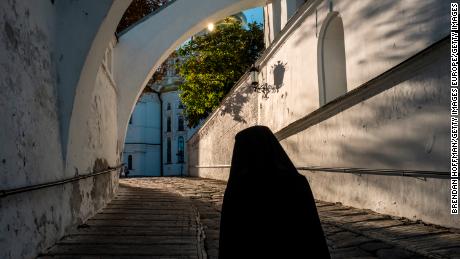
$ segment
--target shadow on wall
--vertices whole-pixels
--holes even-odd
[[[371,87],[380,87],[386,90],[368,99],[363,100],[349,108],[345,107],[338,113],[331,113],[320,122],[305,129],[297,134],[308,134],[305,139],[306,143],[298,148],[297,138],[292,138],[285,143],[293,154],[309,154],[305,158],[299,157],[302,164],[328,167],[333,166],[426,170],[448,170],[449,160],[448,151],[449,121],[449,88],[442,86],[449,85],[448,62],[449,48],[448,41],[444,41],[441,45],[437,45],[438,49],[426,54],[416,62],[405,68],[404,73],[395,74]]]
[[[234,92],[229,95],[227,99],[221,104],[221,108],[220,115],[223,116],[227,114],[231,116],[236,122],[247,123],[244,117],[242,109],[243,109],[243,104],[249,101],[250,95],[255,94],[252,88],[248,85],[247,87],[243,86],[238,89]]]
[[[375,105],[368,105],[364,103],[359,109],[367,109],[363,116],[356,113],[348,119],[349,127],[356,127],[356,132],[361,131],[364,136],[367,132],[380,131],[382,135],[376,133],[368,139],[357,139],[353,141],[341,142],[340,147],[342,154],[346,154],[347,159],[353,164],[359,163],[359,157],[365,155],[367,162],[371,165],[385,165],[405,169],[416,164],[419,170],[441,170],[440,167],[445,167],[444,170],[448,170],[449,160],[448,151],[449,121],[449,88],[442,86],[449,85],[448,66],[449,68],[448,57],[449,49],[445,44],[441,49],[432,54],[425,62],[430,62],[422,70],[414,71],[416,74],[396,88],[386,90],[384,98],[376,99]],[[401,156],[407,158],[402,160]]]
[[[347,57],[356,57],[358,65],[365,65],[371,63],[375,63],[393,61],[401,61],[407,57],[407,53],[412,53],[414,49],[414,43],[431,43],[442,38],[442,28],[449,28],[449,4],[433,0],[427,0],[425,1],[345,1],[344,4],[336,4],[331,11],[338,11],[343,19],[345,32],[345,41],[349,37],[358,37],[365,38],[352,46],[350,45],[346,48]],[[316,32],[316,38],[318,38],[318,34],[324,21],[320,20],[315,26],[315,22],[310,26],[304,28],[300,28],[300,34],[294,44],[298,46],[304,42]],[[368,49],[365,56],[361,55],[363,51],[362,47],[371,42],[379,42],[379,48]],[[420,26],[419,30],[413,29],[414,26]],[[439,14],[446,14],[444,17]]]
[[[287,63],[288,62],[284,63],[281,61],[277,61],[271,68],[273,72],[273,79],[274,85],[277,91],[284,85],[284,76],[287,69]]]
[[[419,42],[424,43],[433,42],[440,39],[440,28],[448,28],[448,21],[449,5],[444,3],[442,4],[436,1],[417,1],[417,3],[413,3],[401,1],[382,1],[360,6],[359,2],[352,2],[357,6],[345,5],[341,8],[347,9],[348,8],[358,10],[353,12],[354,18],[344,20],[346,33],[349,32],[362,30],[362,26],[368,26],[370,25],[361,21],[377,21],[369,27],[365,42],[380,42],[380,48],[377,48],[363,58],[359,60],[359,64],[363,65],[367,63],[371,60],[390,61],[399,61],[406,58],[408,53],[414,52],[414,43]],[[357,44],[352,48],[348,49],[348,55],[352,56],[362,52],[361,45]],[[412,28],[423,25],[423,29],[415,30],[416,29],[408,30],[408,28]],[[438,14],[446,14],[445,19]]]
[[[233,86],[239,88],[234,92],[229,94],[228,98],[224,100],[221,104],[221,108],[220,115],[223,116],[228,114],[237,122],[248,123],[245,119],[243,114],[242,109],[246,103],[251,99],[250,95],[258,95],[251,86],[246,84],[239,87],[237,86]],[[278,62],[271,66],[271,70],[273,74],[273,83],[276,90],[277,91],[284,86],[284,79],[285,73],[287,69],[287,63],[283,63],[282,61],[276,61]]]
[[[423,56],[423,61],[402,76],[402,82],[388,80],[385,84],[397,84],[378,95],[363,101],[346,110],[287,139],[284,146],[297,160],[295,164],[305,166],[310,165],[330,167],[357,167],[381,169],[385,168],[445,171],[449,171],[449,101],[450,93],[449,86],[448,59],[449,47],[447,39],[442,48]],[[435,224],[455,224],[447,213],[436,219],[439,210],[447,210],[447,200],[440,202],[442,198],[448,195],[448,181],[435,179],[395,178],[391,176],[356,176],[326,173],[321,175],[307,174],[314,177],[312,185],[321,186],[316,189],[326,197],[342,199],[350,205],[381,209],[385,213],[405,213],[405,216],[415,219],[419,218]],[[370,190],[373,198],[369,200]],[[356,190],[350,191],[355,186]]]
[[[449,163],[448,154],[448,142],[446,136],[449,136],[449,110],[445,104],[449,103],[449,96],[444,93],[436,93],[435,87],[425,86],[423,81],[407,83],[400,91],[389,90],[391,96],[385,100],[380,100],[376,106],[367,106],[366,117],[353,116],[347,123],[357,132],[361,131],[360,136],[355,136],[352,141],[338,143],[340,152],[345,156],[350,164],[362,164],[363,155],[368,165],[401,169],[409,169],[416,165],[418,170],[440,170],[442,166],[447,172]],[[368,131],[375,131],[374,135],[366,135]],[[376,120],[371,118],[380,118]]]

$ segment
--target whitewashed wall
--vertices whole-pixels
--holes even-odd
[[[216,167],[198,168],[195,166],[203,166],[230,165],[234,142],[234,136],[240,131],[246,128],[257,124],[257,95],[247,83],[247,78],[245,75],[240,83],[236,85],[223,101],[220,107],[205,121],[203,125],[187,142],[187,147],[189,163],[189,169],[190,175],[200,177],[227,180],[229,175],[229,168]]]
[[[261,81],[280,85],[278,93],[270,94],[266,101],[259,96],[257,103],[257,124],[269,126],[281,139],[281,143],[297,166],[345,167],[377,169],[430,170],[445,172],[449,171],[449,81],[448,45],[444,42],[430,48],[449,34],[449,4],[436,1],[338,1],[307,1],[273,40],[267,35],[274,28],[266,29],[266,40],[273,43],[258,63],[261,67]],[[459,218],[449,215],[448,180],[406,178],[385,176],[363,176],[302,172],[308,177],[316,197],[327,201],[340,202],[354,207],[371,209],[380,212],[452,227],[458,227]],[[350,97],[336,102],[338,106],[332,116],[316,116],[313,124],[294,128],[320,109],[320,87],[318,65],[321,56],[318,50],[324,22],[333,13],[343,21],[347,91],[361,91],[365,88],[378,89],[371,98],[365,98],[349,107]],[[197,157],[190,157],[190,167],[229,164],[234,136],[240,130],[253,124],[240,124],[230,116],[223,120],[218,111],[213,114],[205,125],[189,143],[189,147]],[[194,175],[226,180],[229,168],[197,168]],[[403,66],[397,66],[425,49],[425,54],[419,55]],[[264,12],[275,12],[278,5],[273,2]],[[219,139],[223,147],[216,145],[211,141],[214,137]],[[241,102],[242,107],[250,104]],[[281,10],[281,15],[288,12]]]
[[[117,151],[117,98],[116,91],[104,66],[99,63],[93,72],[96,76],[94,91],[87,92],[89,100],[85,110],[88,114],[87,119],[78,124],[77,130],[82,138],[69,144],[81,149],[65,153],[67,143],[62,143],[63,138],[60,126],[63,120],[60,116],[68,103],[60,104],[67,96],[63,91],[73,92],[64,86],[80,75],[73,61],[77,62],[76,54],[79,50],[74,49],[70,52],[63,51],[61,39],[57,35],[61,28],[57,21],[65,18],[60,15],[71,15],[51,1],[28,1],[12,0],[0,2],[0,93],[0,118],[2,122],[0,132],[0,189],[4,190],[61,180],[103,169],[117,165],[119,155]],[[70,228],[90,217],[110,200],[116,190],[118,175],[114,173],[63,185],[0,198],[0,258],[33,258],[41,251],[52,245]],[[87,19],[98,19],[97,10],[89,12]],[[111,5],[106,2],[100,1],[98,12]],[[80,14],[74,14],[75,21]],[[80,47],[84,45],[82,36]],[[71,104],[73,99],[67,101]]]

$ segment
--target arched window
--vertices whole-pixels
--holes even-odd
[[[171,117],[167,117],[167,132],[171,132]]]
[[[129,155],[128,158],[128,169],[131,170],[133,169],[132,164],[133,161],[131,160],[133,160],[132,155]]]
[[[178,163],[183,163],[184,161],[184,137],[180,136],[178,138],[178,154],[177,152],[178,159]]]
[[[183,116],[179,115],[181,116],[178,116],[178,131],[184,131],[184,120]]]
[[[347,92],[346,63],[343,22],[337,11],[329,13],[324,22],[319,35],[318,46],[318,68],[319,90],[319,98],[320,106],[322,106],[333,100]]]
[[[171,105],[168,101],[167,106],[167,110],[171,110]]]
[[[168,138],[167,141],[167,159],[166,163],[170,164],[172,162],[171,159],[171,138]]]

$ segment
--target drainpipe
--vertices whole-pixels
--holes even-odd
[[[163,174],[163,134],[163,102],[161,96],[161,92],[155,90],[151,88],[154,93],[156,93],[160,101],[160,175],[162,178]]]

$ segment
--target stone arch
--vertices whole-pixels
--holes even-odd
[[[156,68],[181,44],[187,39],[203,29],[210,22],[215,22],[235,13],[251,8],[264,5],[266,0],[200,0],[198,5],[197,1],[184,0],[176,0],[169,6],[139,23],[121,36],[113,50],[113,63],[114,77],[117,88],[118,107],[117,111],[118,139],[118,152],[122,151],[130,115],[141,92]],[[83,137],[77,129],[87,119],[89,97],[94,90],[97,67],[102,63],[104,50],[109,44],[117,25],[128,5],[126,1],[115,0],[106,19],[99,25],[99,29],[86,55],[79,82],[76,86],[72,109],[68,122],[65,121],[61,127],[64,135],[69,136],[63,139],[64,150],[68,153],[78,153],[79,147],[73,147],[72,143],[79,143]]]
[[[115,50],[116,59],[124,62],[117,62],[115,67],[116,81],[120,91],[119,109],[118,110],[119,122],[118,127],[120,131],[126,132],[127,122],[129,116],[142,89],[146,84],[158,66],[181,44],[189,38],[206,27],[208,23],[218,21],[235,13],[251,8],[264,5],[265,0],[247,0],[243,1],[231,0],[202,0],[198,6],[195,1],[182,0],[178,0],[160,12],[145,20],[121,36]],[[118,139],[122,145],[124,136],[120,135]],[[164,30],[165,26],[168,26],[168,30]]]
[[[344,29],[342,19],[338,12],[331,12],[326,16],[319,34],[317,52],[318,50],[318,70],[319,100],[320,106],[322,106],[333,100],[347,92],[346,61],[344,37]]]

